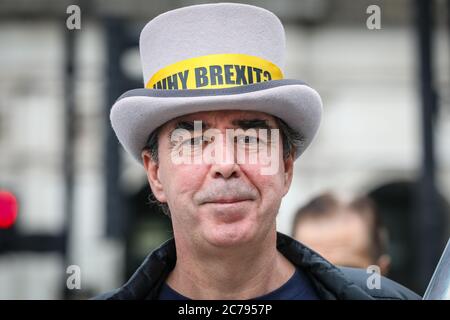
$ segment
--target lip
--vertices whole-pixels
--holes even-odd
[[[234,223],[240,221],[244,219],[248,216],[250,207],[249,208],[249,204],[250,199],[219,199],[221,200],[216,200],[205,203],[205,208],[210,214],[216,222],[225,223]]]
[[[207,203],[214,204],[232,204],[239,203],[247,201],[249,201],[252,199],[216,199],[218,200],[210,201],[209,201],[204,204],[209,204]]]

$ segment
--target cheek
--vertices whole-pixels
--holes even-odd
[[[279,198],[283,195],[284,181],[284,174],[280,171],[274,174],[268,175],[261,175],[261,167],[257,166],[252,166],[241,166],[241,169],[245,174],[253,185],[253,186],[257,188],[264,202],[268,199]]]
[[[161,179],[163,186],[165,192],[172,201],[187,195],[191,195],[200,188],[203,182],[207,169],[205,166],[187,165],[181,165],[173,164],[168,161],[160,166],[161,174]]]

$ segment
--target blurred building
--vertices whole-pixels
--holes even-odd
[[[21,235],[37,233],[58,236],[67,223],[65,190],[67,174],[64,155],[68,142],[73,146],[73,216],[70,220],[67,250],[42,252],[29,250],[0,252],[0,299],[54,299],[63,297],[67,266],[72,263],[81,267],[81,290],[71,293],[75,297],[86,297],[119,286],[145,255],[170,235],[170,221],[146,200],[149,192],[142,168],[127,155],[111,137],[108,112],[111,100],[117,98],[125,87],[143,86],[137,45],[140,30],[147,21],[166,10],[201,2],[193,1],[100,1],[78,1],[81,11],[81,30],[74,30],[73,91],[74,98],[73,135],[69,141],[65,135],[67,94],[64,86],[67,76],[66,8],[72,1],[1,0],[0,5],[0,189],[12,190],[19,198],[19,217],[14,229]],[[421,123],[417,46],[414,24],[414,1],[378,1],[282,0],[276,1],[241,1],[264,7],[274,12],[284,21],[287,39],[287,78],[303,79],[318,90],[324,102],[323,122],[314,143],[296,163],[293,184],[282,204],[278,219],[278,230],[289,233],[294,212],[312,196],[330,189],[353,194],[367,193],[397,183],[416,183],[421,163]],[[435,145],[437,160],[437,186],[443,199],[450,199],[450,145],[445,139],[450,136],[449,81],[449,34],[445,18],[446,2],[436,1],[436,24],[434,32],[434,58],[435,84],[439,94],[439,107],[435,133]],[[381,30],[368,30],[366,9],[372,3],[381,7]]]

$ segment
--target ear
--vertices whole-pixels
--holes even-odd
[[[165,194],[163,188],[163,186],[160,180],[159,168],[159,164],[153,160],[151,155],[148,150],[144,150],[141,154],[142,159],[143,163],[147,176],[147,178],[153,193],[156,199],[162,203],[167,202]]]
[[[294,160],[294,154],[291,153],[287,158],[288,159],[284,159],[284,187],[283,196],[286,195],[289,190],[292,180],[293,176]]]
[[[384,254],[380,256],[377,261],[377,265],[380,267],[380,271],[381,275],[385,276],[388,274],[390,267],[391,263],[391,259],[389,255],[388,254]]]

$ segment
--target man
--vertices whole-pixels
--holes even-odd
[[[411,291],[384,279],[380,290],[370,290],[365,287],[366,275],[364,271],[338,269],[312,251],[287,236],[277,233],[275,220],[281,201],[292,181],[293,163],[311,142],[319,125],[322,107],[320,96],[306,84],[297,80],[283,80],[285,38],[283,26],[276,16],[264,9],[247,5],[226,3],[191,6],[171,11],[158,16],[146,25],[140,36],[140,51],[146,88],[129,91],[120,97],[111,110],[111,122],[120,142],[129,153],[144,166],[154,196],[163,206],[172,219],[174,238],[149,255],[142,265],[124,286],[98,298],[116,299],[370,299],[377,297],[392,299],[417,298]]]
[[[361,197],[348,202],[331,193],[325,193],[314,198],[297,211],[294,220],[292,235],[297,240],[320,254],[335,265],[362,268],[366,269],[370,266],[377,266],[383,276],[389,272],[390,258],[387,252],[388,239],[387,230],[382,224],[372,200],[366,197]]]

